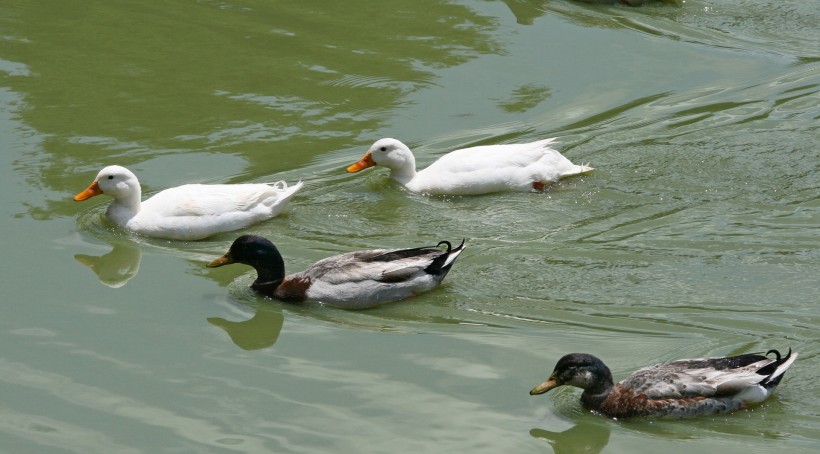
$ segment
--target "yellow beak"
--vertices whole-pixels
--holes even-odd
[[[234,263],[232,259],[229,254],[226,254],[210,262],[205,266],[209,267],[218,267]]]
[[[534,388],[530,391],[530,395],[536,395],[545,393],[561,385],[557,381],[553,375],[551,377],[539,385]]]
[[[95,180],[88,188],[74,196],[74,201],[83,201],[95,196],[103,193],[98,184]]]
[[[371,153],[367,152],[359,161],[351,165],[347,169],[347,173],[353,173],[358,172],[367,168],[372,167],[377,165],[373,159]]]

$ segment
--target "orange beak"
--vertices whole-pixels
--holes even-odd
[[[367,168],[372,167],[377,165],[373,159],[371,153],[367,152],[359,161],[351,165],[347,169],[347,173],[353,173],[358,172]]]
[[[96,180],[88,188],[74,196],[74,201],[83,201],[95,196],[103,193],[99,186]]]

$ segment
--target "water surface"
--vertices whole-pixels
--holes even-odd
[[[4,267],[0,367],[0,452],[658,452],[815,452],[820,442],[818,369],[818,228],[819,9],[816,2],[689,1],[632,8],[565,1],[469,1],[343,2],[260,1],[134,2],[93,1],[13,2],[0,12],[0,127]],[[246,230],[274,240],[294,272],[327,255],[365,248],[413,246],[467,238],[468,247],[441,288],[407,301],[356,313],[310,304],[288,305],[257,298],[246,288],[253,278],[246,266],[205,269],[205,262],[223,253],[237,233],[226,233],[198,242],[167,241],[131,236],[101,219],[106,200],[71,201],[108,164],[125,165],[138,174],[146,195],[187,182],[306,181],[287,214]],[[536,398],[527,394],[566,352],[583,351],[602,357],[618,378],[644,365],[686,357],[791,348],[801,352],[774,399],[747,412],[682,421],[611,421],[582,410],[577,390],[560,389]],[[597,172],[557,183],[544,193],[435,198],[409,193],[388,180],[383,168],[349,176],[344,171],[379,137],[397,137],[413,148],[420,167],[458,147],[559,137],[559,149],[574,162],[592,164]]]

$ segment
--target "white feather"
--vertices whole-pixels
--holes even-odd
[[[189,184],[163,190],[145,201],[141,201],[141,188],[136,176],[126,168],[119,166],[108,166],[100,171],[92,185],[96,184],[103,193],[115,199],[106,210],[107,217],[120,226],[135,233],[153,237],[182,240],[197,240],[220,232],[233,231],[276,216],[284,210],[292,197],[303,185],[301,181],[290,187],[284,182],[248,184]]]
[[[374,143],[367,153],[375,164],[387,167],[391,170],[390,177],[415,192],[434,194],[470,195],[504,191],[532,191],[535,184],[555,182],[562,178],[592,171],[591,167],[574,164],[550,146],[556,139],[546,139],[530,143],[479,146],[453,151],[443,156],[426,168],[417,172],[412,151],[403,143],[395,139],[385,138]]]

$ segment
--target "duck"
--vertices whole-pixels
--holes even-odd
[[[478,146],[456,150],[446,154],[421,171],[416,171],[415,157],[410,149],[398,139],[384,138],[375,142],[360,160],[347,168],[347,172],[355,173],[374,166],[383,166],[390,169],[390,177],[411,191],[434,195],[475,195],[506,191],[543,191],[547,185],[565,177],[584,174],[595,170],[587,165],[576,165],[550,146],[557,139],[553,138],[527,143]]]
[[[141,187],[136,175],[125,167],[113,165],[102,169],[88,188],[74,196],[74,201],[83,201],[103,193],[114,199],[106,209],[106,217],[128,231],[150,237],[177,240],[199,240],[219,233],[237,230],[274,217],[284,210],[293,196],[304,185],[301,181],[289,187],[286,182],[238,184],[188,184],[166,189],[142,202]]]
[[[592,411],[613,419],[623,419],[635,417],[661,418],[665,417],[676,418],[727,413],[763,402],[772,395],[788,369],[799,355],[790,350],[785,357],[776,350],[769,350],[766,354],[752,353],[734,356],[685,359],[644,367],[614,385],[610,370],[598,357],[584,353],[573,353],[563,356],[557,363],[550,377],[530,391],[530,395],[538,395],[563,385],[575,386],[584,390],[580,399],[583,406]]]
[[[208,263],[206,267],[218,267],[234,263],[250,265],[257,271],[257,277],[250,287],[262,296],[290,303],[297,303],[309,300],[344,309],[363,309],[389,302],[399,301],[430,290],[439,285],[450,270],[456,259],[465,249],[465,240],[454,249],[449,241],[440,241],[436,247],[419,247],[407,249],[385,249],[363,250],[336,255],[320,260],[299,273],[286,275],[284,261],[277,247],[268,239],[253,235],[242,235],[235,240],[224,255]],[[447,250],[440,249],[443,244]]]

